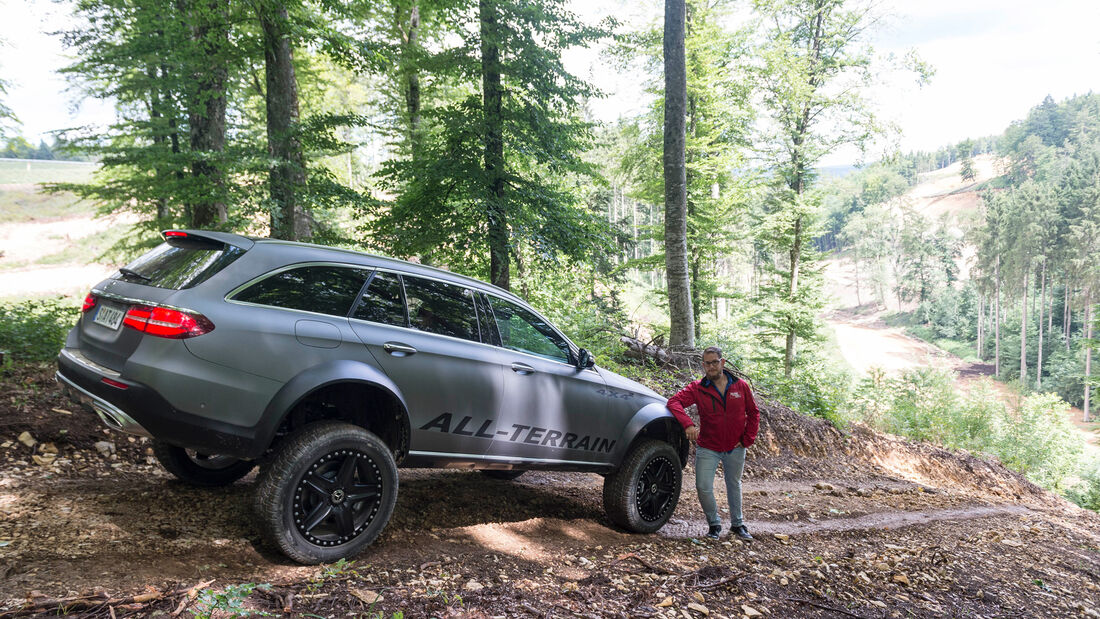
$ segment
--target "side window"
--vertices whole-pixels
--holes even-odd
[[[237,293],[233,300],[277,307],[301,310],[345,317],[351,308],[371,271],[364,269],[333,266],[305,266],[284,271],[266,278]]]
[[[480,329],[482,336],[482,341],[487,344],[498,346],[502,345],[499,334],[496,329],[492,311],[489,304],[487,295],[483,293],[476,293],[476,302]]]
[[[401,282],[396,275],[384,272],[376,272],[362,296],[354,312],[353,317],[358,319],[403,327],[407,326],[404,301]]]
[[[489,295],[490,302],[503,347],[540,356],[567,363],[569,359],[568,344],[552,329],[548,323],[529,311],[515,304]]]
[[[472,290],[436,281],[409,276],[403,276],[404,285],[408,308],[410,326],[420,330],[475,341],[480,341]]]

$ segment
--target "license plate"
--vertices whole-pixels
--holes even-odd
[[[121,323],[124,317],[124,311],[120,308],[112,305],[100,304],[93,322],[113,330],[117,329]]]

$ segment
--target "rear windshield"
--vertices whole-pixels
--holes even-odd
[[[164,243],[122,268],[112,278],[168,289],[186,289],[197,285],[216,274],[242,255],[244,250],[236,247],[216,242],[197,239],[175,239]]]

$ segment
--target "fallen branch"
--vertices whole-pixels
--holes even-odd
[[[616,565],[629,559],[633,559],[649,570],[655,572],[662,573],[668,575],[676,575],[677,573],[662,567],[654,566],[634,553],[630,553],[621,556],[614,560],[610,565]]]
[[[177,617],[189,606],[192,601],[197,598],[199,591],[213,584],[214,579],[197,584],[186,591],[186,595],[181,599],[180,603],[171,615],[173,617]]]
[[[741,579],[747,574],[745,573],[734,575],[715,582],[703,585],[695,585],[693,589],[711,589],[719,587]]]
[[[113,607],[124,605],[138,605],[139,608],[155,601],[187,593],[190,589],[184,588],[177,588],[172,590],[160,591],[152,591],[120,598],[112,598],[105,594],[101,594],[90,596],[76,596],[68,598],[54,598],[30,602],[22,607],[10,611],[0,612],[0,619],[50,613],[48,614],[67,613],[76,610],[107,607],[109,615],[113,613]]]
[[[783,600],[798,603],[805,604],[825,610],[831,611],[860,619],[864,619],[860,615],[841,609],[822,604],[809,600],[794,598],[782,598]]]

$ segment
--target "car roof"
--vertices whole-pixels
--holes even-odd
[[[371,267],[389,269],[413,275],[420,275],[480,289],[513,301],[524,302],[511,292],[477,279],[452,272],[444,269],[351,249],[262,237],[253,237],[221,232],[198,230],[178,230],[189,235],[203,237],[247,249],[257,247],[271,248],[285,253],[290,262],[335,260],[333,254],[338,254],[341,262]]]

